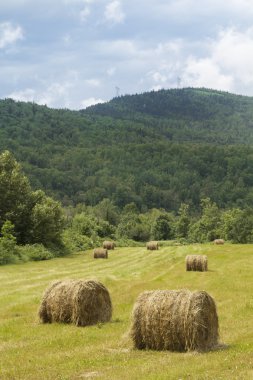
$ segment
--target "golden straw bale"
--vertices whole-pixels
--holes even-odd
[[[150,241],[148,242],[147,242],[146,246],[148,250],[158,250],[158,242],[156,241]]]
[[[104,248],[108,250],[114,250],[115,246],[115,242],[111,241],[104,241],[103,244],[103,248]]]
[[[214,242],[214,244],[218,245],[222,245],[226,242],[222,239],[215,239]]]
[[[166,350],[183,352],[192,350],[201,351],[205,351],[213,348],[218,345],[218,318],[216,310],[216,306],[213,298],[204,291],[200,291],[192,292],[188,290],[158,290],[154,291],[146,291],[140,294],[136,302],[133,310],[131,332],[130,332],[135,348],[140,349]]]
[[[186,264],[186,271],[207,271],[208,269],[208,260],[206,255],[187,255],[185,260]]]
[[[94,250],[94,258],[106,258],[107,260],[108,256],[108,252],[107,249],[101,248],[97,248],[95,249]]]
[[[45,292],[38,312],[40,320],[44,323],[60,322],[67,323],[72,323],[78,326],[84,326],[96,324],[100,322],[106,322],[110,321],[112,314],[112,306],[109,292],[103,284],[99,282],[91,280],[86,281],[82,280],[67,280],[63,281],[57,281],[51,284]]]

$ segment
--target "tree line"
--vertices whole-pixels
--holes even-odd
[[[32,190],[31,186],[20,165],[9,151],[4,151],[0,156],[0,264],[6,264],[12,262],[32,260],[42,260],[92,248],[101,244],[104,239],[111,239],[116,240],[118,245],[144,244],[147,240],[176,240],[182,243],[208,242],[218,238],[223,238],[234,243],[253,243],[253,208],[243,208],[235,207],[223,209],[218,207],[216,203],[209,198],[202,199],[198,210],[183,202],[177,211],[160,208],[152,208],[142,211],[135,202],[130,202],[121,208],[107,197],[93,206],[82,203],[75,206],[62,207],[61,203],[48,196],[41,190]]]

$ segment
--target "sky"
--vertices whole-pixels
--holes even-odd
[[[107,101],[119,95],[142,93],[148,91],[163,89],[191,87],[206,87],[244,95],[253,96],[253,0],[247,0],[56,0],[0,0],[0,99],[11,98],[16,100],[29,101],[55,108],[83,109],[90,105]]]

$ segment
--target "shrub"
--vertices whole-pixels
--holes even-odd
[[[54,256],[52,252],[51,252],[47,249],[41,244],[31,244],[33,245],[28,244],[24,246],[20,246],[19,249],[21,255],[28,258],[29,260],[33,261],[48,260],[53,258]]]
[[[9,263],[13,263],[19,260],[20,256],[18,248],[16,243],[16,239],[14,235],[14,226],[11,222],[7,220],[3,225],[1,230],[1,234],[2,236],[0,239],[0,265],[8,264]]]

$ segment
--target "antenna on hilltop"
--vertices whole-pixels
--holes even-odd
[[[117,86],[115,86],[116,93],[116,97],[119,97],[120,93],[120,88]]]
[[[181,77],[178,76],[177,79],[177,88],[179,89],[181,87],[181,83],[182,81]]]

